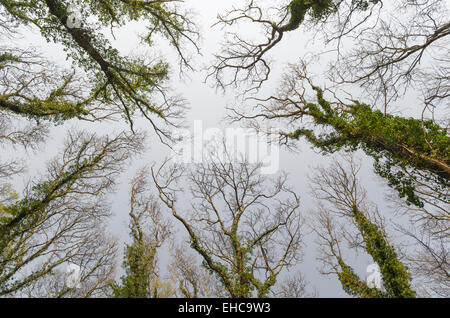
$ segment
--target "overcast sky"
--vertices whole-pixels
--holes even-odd
[[[220,28],[210,28],[216,21],[217,14],[227,11],[234,5],[238,6],[243,4],[243,0],[186,0],[187,5],[195,10],[201,30],[202,38],[201,48],[202,56],[194,56],[194,63],[199,71],[187,73],[189,78],[179,78],[176,65],[173,70],[172,87],[186,98],[190,105],[186,123],[191,130],[194,120],[202,120],[205,128],[226,128],[223,119],[226,114],[225,107],[234,105],[236,92],[230,89],[224,94],[215,90],[210,82],[204,84],[205,72],[200,70],[212,60],[212,54],[219,51],[223,33]],[[301,143],[297,154],[282,148],[280,155],[280,168],[290,174],[289,183],[302,198],[302,213],[312,213],[315,201],[309,196],[306,177],[319,164],[326,165],[331,158],[315,153],[307,143]],[[134,161],[133,165],[123,174],[117,193],[113,198],[113,210],[115,214],[110,226],[111,232],[126,239],[128,235],[128,186],[127,182],[138,168],[144,165],[159,162],[170,153],[168,148],[159,143],[155,136],[151,135],[149,149],[145,155]],[[261,93],[263,97],[276,89],[280,78],[288,63],[294,63],[307,52],[320,48],[320,43],[309,42],[310,36],[299,30],[287,35],[271,54],[275,61],[270,81],[265,85]],[[29,172],[15,181],[18,185],[28,178],[44,173],[43,168],[46,160],[54,156],[61,147],[62,138],[69,127],[78,127],[102,133],[128,129],[127,125],[122,123],[106,124],[94,124],[72,121],[52,129],[51,137],[43,149],[35,154],[30,154]],[[311,289],[316,288],[321,297],[337,297],[346,296],[335,276],[324,276],[319,274],[320,264],[316,261],[317,249],[313,234],[305,237],[304,261],[299,267],[310,284]],[[358,152],[363,161],[364,168],[361,176],[372,200],[382,204],[385,191],[389,191],[381,180],[372,173],[371,161]],[[135,23],[115,32],[115,45],[125,54],[142,51],[142,47],[137,45],[136,36],[144,26]],[[61,46],[44,42],[39,34],[27,33],[26,37],[16,41],[22,45],[33,44],[59,64],[66,67],[70,65],[66,60]],[[347,260],[354,266],[363,279],[366,268],[371,262],[369,258],[363,255]],[[174,55],[167,45],[156,42],[154,50],[166,56],[170,61],[174,61]],[[315,65],[312,70],[318,72],[326,65],[326,60]],[[138,127],[150,131],[150,126],[139,120]],[[258,36],[253,28],[240,30]],[[389,210],[382,206],[388,220],[392,217]],[[184,233],[180,231],[179,235],[184,237]]]

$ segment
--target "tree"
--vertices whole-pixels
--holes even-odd
[[[169,267],[170,276],[172,283],[175,287],[175,296],[185,298],[209,298],[216,297],[223,298],[227,296],[227,293],[223,289],[217,277],[211,275],[209,271],[198,262],[198,257],[187,249],[184,242],[177,245],[173,244],[171,251],[171,257]]]
[[[126,245],[124,256],[123,266],[125,273],[119,281],[112,284],[113,292],[111,296],[122,298],[158,298],[181,297],[189,298],[208,297],[217,297],[224,294],[216,279],[198,264],[196,258],[186,250],[185,244],[178,245],[171,237],[173,227],[163,214],[157,198],[153,197],[148,180],[147,180],[149,172],[147,168],[142,168],[131,182],[130,201],[130,226],[132,242]],[[165,245],[169,245],[170,254],[168,270],[164,278],[159,271],[158,252]]]
[[[97,120],[110,117],[114,114],[114,110],[103,102],[86,96],[86,89],[88,85],[81,77],[74,72],[62,71],[50,62],[30,50],[11,48],[2,48],[0,56],[0,108],[3,114],[11,113],[42,122],[44,120],[60,123],[66,120],[74,118],[86,120]]]
[[[113,284],[113,296],[123,298],[133,298],[166,297],[172,293],[170,286],[161,280],[158,273],[157,254],[158,250],[165,242],[170,234],[170,223],[165,220],[159,206],[158,201],[150,195],[146,178],[148,173],[148,169],[142,169],[131,182],[130,205],[130,210],[129,214],[131,219],[130,229],[131,231],[132,243],[126,245],[123,266],[126,273],[121,279],[121,284]]]
[[[279,285],[278,289],[272,292],[272,297],[283,298],[309,298],[318,296],[318,292],[310,293],[308,291],[308,283],[305,279],[301,272],[296,273],[292,274],[285,278]]]
[[[382,6],[382,1],[378,0],[339,1],[323,0],[300,0],[278,1],[275,8],[265,9],[257,1],[252,0],[242,9],[234,9],[223,15],[219,15],[217,24],[227,27],[240,24],[248,21],[261,27],[266,37],[266,41],[256,42],[245,38],[243,34],[233,32],[229,33],[223,46],[222,53],[216,55],[216,62],[211,67],[208,76],[214,78],[217,86],[224,89],[230,86],[248,85],[247,93],[261,88],[262,84],[269,79],[271,68],[267,55],[277,44],[281,42],[285,33],[296,30],[303,25],[307,16],[311,19],[308,24],[313,24],[313,28],[321,29],[317,25],[325,22],[336,16],[337,21],[333,22],[339,37],[345,35],[358,28],[359,25],[370,17],[378,5]],[[356,26],[352,23],[355,15],[361,20]],[[275,11],[274,15],[269,13]]]
[[[246,162],[232,162],[230,153],[226,151],[225,158],[219,159],[213,152],[209,161],[198,165],[191,171],[186,171],[177,165],[167,168],[167,161],[158,170],[152,169],[152,173],[160,198],[188,233],[190,246],[202,259],[204,267],[217,278],[228,297],[266,297],[276,283],[278,275],[284,270],[297,264],[299,260],[302,234],[299,210],[300,198],[286,186],[286,176],[282,175],[272,182],[258,173],[260,165],[252,165]],[[180,183],[185,180],[189,188],[191,205],[190,212],[183,212],[183,208],[177,205],[177,195],[181,188],[187,188]]]
[[[13,38],[26,28],[36,29],[47,41],[61,44],[74,65],[73,71],[61,69],[36,52],[35,48],[24,49],[11,46],[11,42],[1,43],[0,54],[0,142],[32,148],[44,140],[48,133],[48,121],[60,123],[73,118],[91,121],[110,120],[122,115],[135,133],[134,118],[137,112],[149,121],[162,142],[171,140],[169,128],[178,126],[177,120],[182,117],[185,104],[183,99],[170,93],[166,85],[170,69],[167,62],[147,56],[122,56],[103,32],[105,28],[110,28],[111,32],[131,21],[144,21],[147,29],[140,42],[152,46],[155,36],[162,35],[172,44],[180,59],[180,70],[192,68],[186,48],[188,43],[198,51],[196,41],[199,35],[188,11],[181,10],[179,4],[172,1],[40,1],[18,2],[6,0],[0,2],[0,32],[3,38]],[[81,133],[71,133],[60,161],[50,162],[47,180],[34,181],[26,190],[22,199],[6,181],[9,177],[23,170],[20,160],[14,159],[0,163],[0,177],[5,181],[0,188],[0,253],[2,257],[0,269],[0,295],[59,296],[88,296],[109,295],[115,268],[116,243],[103,233],[104,222],[109,213],[105,198],[125,161],[133,154],[142,150],[142,135],[137,132],[135,136],[123,133],[112,139]],[[61,264],[73,262],[82,266],[81,288],[68,288]],[[17,128],[8,121],[20,117],[31,119],[28,126]],[[134,246],[128,246],[132,255]]]
[[[322,253],[321,260],[327,266],[337,275],[345,292],[351,295],[364,298],[375,298],[396,297],[407,298],[414,297],[416,293],[411,287],[411,276],[407,268],[400,259],[396,250],[389,241],[383,225],[375,208],[368,203],[366,191],[360,184],[357,178],[360,167],[353,159],[349,159],[346,166],[335,160],[329,169],[318,168],[311,179],[311,188],[314,195],[322,203],[318,206],[319,211],[316,215],[316,223],[312,228],[318,235]],[[384,286],[384,291],[371,287],[365,282],[361,280],[355,272],[344,260],[341,244],[345,240],[353,247],[364,249],[379,266]],[[356,229],[356,233],[349,231],[345,225],[337,229],[338,223],[333,219],[333,215],[350,221]]]
[[[37,125],[28,123],[24,124],[17,120],[16,116],[9,114],[3,114],[0,118],[0,147],[4,150],[9,148],[15,149],[20,148],[26,150],[30,149],[35,150],[45,139],[48,134],[48,128],[44,125]],[[0,185],[0,212],[4,209],[6,205],[18,198],[18,195],[10,183],[6,182],[13,176],[21,173],[25,170],[20,158],[8,158],[5,150],[0,163],[0,179],[2,182]]]
[[[447,70],[449,63],[449,52],[448,38],[450,34],[449,11],[448,2],[439,0],[417,1],[398,0],[384,3],[383,10],[368,23],[362,26],[358,33],[349,34],[345,37],[353,36],[354,41],[351,49],[339,51],[339,58],[333,61],[329,71],[330,79],[341,87],[353,87],[357,85],[362,88],[366,103],[376,106],[386,114],[393,111],[396,103],[403,103],[404,97],[419,95],[415,108],[422,110],[422,119],[432,118],[440,120],[439,109],[435,115],[436,107],[448,105],[449,90],[450,84]],[[343,44],[341,37],[336,37]],[[445,118],[441,125],[446,125]]]
[[[374,169],[380,176],[387,179],[389,185],[398,191],[400,197],[406,198],[409,203],[421,207],[430,202],[445,204],[448,200],[446,195],[450,174],[450,139],[446,130],[431,120],[425,121],[386,114],[373,109],[368,105],[355,100],[347,103],[335,97],[329,100],[324,96],[324,91],[313,84],[306,71],[306,66],[292,66],[292,70],[284,79],[278,94],[265,99],[253,98],[260,112],[249,114],[234,108],[232,116],[233,120],[252,121],[260,119],[268,121],[283,121],[291,124],[302,121],[301,127],[288,131],[282,131],[278,133],[282,141],[286,143],[303,138],[316,148],[325,153],[332,153],[340,150],[353,151],[360,148],[375,160]],[[427,184],[435,195],[428,195],[419,189],[418,184]],[[315,96],[313,101],[307,94],[312,91]]]
[[[449,78],[447,74],[449,49],[446,39],[450,33],[447,2],[443,0],[414,1],[400,0],[385,2],[380,0],[360,1],[316,1],[302,0],[277,2],[274,8],[265,8],[259,1],[251,0],[244,8],[234,9],[219,17],[218,25],[228,27],[248,22],[262,28],[267,41],[254,41],[239,32],[229,32],[221,54],[216,54],[216,62],[210,69],[209,77],[214,78],[218,87],[249,85],[245,92],[258,90],[269,77],[272,65],[269,52],[281,42],[285,33],[300,29],[305,31],[299,41],[308,42],[308,33],[313,33],[313,38],[318,39],[326,45],[316,53],[312,47],[305,55],[321,56],[321,65],[326,59],[330,66],[325,73],[335,86],[352,90],[357,85],[362,88],[366,102],[382,108],[384,113],[388,112],[394,102],[406,96],[420,92],[423,99],[423,117],[426,113],[433,114],[437,106],[446,104],[449,93]],[[314,63],[314,59],[308,58],[307,64]]]
[[[449,279],[450,265],[448,258],[449,250],[448,252],[449,241],[448,236],[439,227],[435,229],[419,228],[407,229],[403,227],[399,230],[414,239],[413,243],[415,247],[414,252],[408,255],[405,260],[408,264],[415,279],[418,293],[421,297],[438,297],[447,298],[450,293]]]
[[[251,119],[260,118],[285,121],[289,123],[309,116],[318,128],[332,128],[333,132],[325,138],[318,138],[310,129],[302,128],[284,135],[293,139],[303,136],[314,145],[327,150],[341,148],[341,143],[354,146],[355,139],[362,141],[362,147],[371,152],[381,152],[388,157],[387,162],[376,166],[377,171],[388,179],[391,185],[408,197],[408,201],[418,201],[412,194],[412,181],[404,163],[410,161],[420,170],[432,171],[440,179],[432,181],[446,188],[449,175],[448,149],[449,145],[447,130],[438,120],[425,118],[425,110],[431,110],[431,104],[445,103],[448,93],[448,78],[445,74],[448,47],[442,42],[449,33],[449,25],[441,13],[446,8],[442,1],[426,1],[421,3],[400,1],[395,4],[403,12],[414,15],[411,24],[378,14],[374,26],[370,18],[373,7],[382,6],[382,1],[352,1],[351,5],[342,0],[335,3],[328,1],[293,1],[281,10],[286,12],[283,19],[291,18],[286,26],[262,18],[262,10],[253,0],[245,10],[232,10],[229,18],[218,18],[223,24],[232,24],[248,19],[252,22],[270,26],[269,30],[273,29],[271,37],[267,43],[255,46],[236,35],[227,56],[220,58],[221,63],[214,67],[218,84],[221,85],[220,71],[228,68],[235,69],[235,75],[231,77],[231,84],[241,81],[260,84],[267,78],[269,69],[267,62],[260,60],[265,52],[280,41],[283,33],[277,32],[277,28],[286,31],[298,28],[304,20],[305,14],[309,12],[315,19],[315,23],[335,25],[333,34],[325,42],[329,44],[334,41],[338,42],[337,59],[331,60],[332,68],[325,74],[333,78],[337,88],[330,91],[335,97],[339,96],[339,88],[344,88],[343,84],[357,84],[378,96],[384,95],[383,111],[384,117],[376,111],[376,97],[372,106],[352,98],[352,104],[341,102],[342,98],[335,98],[336,102],[331,102],[323,97],[323,90],[312,84],[303,62],[298,66],[290,65],[291,71],[285,76],[280,93],[267,99],[255,99],[258,104],[251,113],[235,112],[233,119]],[[388,115],[388,104],[407,93],[408,88],[418,89],[413,84],[419,81],[426,82],[422,118],[416,120]],[[347,56],[338,49],[345,37],[351,37],[356,32],[359,40]],[[319,105],[310,112],[311,101],[304,96],[308,83],[317,94]],[[418,67],[427,51],[431,51],[440,47],[439,53],[424,61],[425,67]],[[368,16],[359,23],[354,24],[355,12],[367,11]],[[370,124],[370,131],[382,129],[380,134],[360,133]],[[400,129],[408,132],[409,138],[397,136]],[[266,65],[266,72],[257,69],[260,63]],[[358,125],[346,126],[353,117]],[[249,73],[241,79],[237,76],[240,71]],[[346,128],[355,130],[352,136],[341,136],[349,134]],[[400,171],[392,171],[392,166],[401,166]],[[344,24],[341,20],[342,16],[347,20]],[[273,102],[268,107],[264,102]],[[232,65],[228,65],[227,61],[232,61]],[[246,59],[253,61],[248,64]]]
[[[302,139],[324,154],[361,149],[374,160],[374,171],[386,180],[389,186],[396,190],[397,198],[391,197],[397,206],[397,213],[409,216],[411,229],[399,229],[418,243],[417,252],[408,256],[411,268],[430,285],[425,287],[426,294],[445,295],[448,290],[445,282],[448,278],[447,253],[450,156],[450,142],[447,115],[438,107],[447,105],[449,96],[448,57],[449,48],[447,39],[449,34],[448,7],[444,0],[375,2],[339,1],[318,19],[304,19],[313,11],[312,6],[297,16],[290,6],[280,7],[289,30],[303,27],[313,30],[315,39],[320,38],[326,44],[320,51],[309,53],[327,60],[330,65],[322,75],[328,79],[322,81],[306,70],[306,65],[314,63],[314,59],[303,58],[298,65],[290,65],[277,92],[268,98],[247,97],[245,105],[230,107],[232,122],[241,121],[262,131],[262,123],[277,124],[283,127],[278,135],[281,142],[289,147],[297,147],[297,140]],[[230,49],[221,54],[211,73],[219,87],[249,85],[247,93],[254,88],[258,89],[268,79],[271,64],[267,63],[270,50],[282,40],[283,33],[276,30],[284,25],[271,22],[270,11],[262,9],[254,0],[247,8],[234,10],[219,19],[221,24],[230,25],[247,20],[266,27],[268,41],[255,44],[234,33],[227,43]],[[398,107],[409,107],[419,114],[412,118],[395,112]],[[226,69],[232,71],[229,83],[225,73]]]
[[[73,295],[83,296],[104,295],[110,283],[109,279],[115,265],[115,243],[104,234],[104,221],[109,215],[109,208],[104,196],[112,190],[115,183],[115,179],[122,170],[125,163],[131,156],[142,150],[143,135],[122,133],[112,138],[98,136],[81,132],[69,132],[63,152],[48,164],[46,177],[36,180],[25,189],[23,195],[2,205],[0,224],[0,295],[27,295],[57,297]],[[61,276],[61,265],[71,263],[80,267],[81,290],[76,290],[63,282]]]
[[[394,208],[395,215],[401,217],[406,215],[410,220],[409,224],[397,224],[396,226],[401,233],[412,239],[411,248],[411,252],[406,255],[405,260],[410,268],[416,282],[417,291],[420,296],[427,297],[448,297],[450,290],[449,282],[450,264],[448,258],[449,237],[448,236],[448,210],[443,200],[433,200],[434,194],[427,184],[419,184],[415,187],[425,197],[431,199],[430,203],[423,207],[418,207],[407,204],[396,196],[390,195],[388,198]]]
[[[181,98],[169,95],[165,87],[168,77],[169,65],[160,59],[153,61],[146,57],[123,57],[101,31],[107,27],[112,31],[130,21],[145,21],[147,25],[147,33],[141,36],[142,43],[152,45],[155,36],[159,34],[167,38],[180,56],[181,66],[190,67],[184,45],[189,42],[198,50],[195,40],[198,34],[189,14],[181,11],[176,3],[167,0],[155,1],[114,0],[108,1],[33,1],[25,3],[7,0],[1,0],[1,29],[8,34],[13,30],[12,25],[18,25],[36,28],[46,40],[62,44],[68,55],[81,70],[83,81],[73,73],[52,73],[50,69],[41,67],[46,63],[27,52],[20,51],[14,48],[3,50],[0,56],[1,69],[5,71],[14,70],[11,76],[30,80],[13,82],[12,87],[0,87],[6,91],[5,97],[0,93],[0,107],[13,112],[41,118],[69,119],[74,117],[83,118],[101,118],[105,116],[103,110],[107,110],[106,115],[121,113],[133,130],[133,118],[136,112],[147,119],[162,140],[171,139],[166,126],[177,126],[176,119],[180,117],[184,107],[184,102]],[[36,89],[44,84],[49,79],[52,86],[46,88],[47,95],[37,93]],[[74,22],[75,7],[83,16]],[[93,17],[97,22],[88,24]]]

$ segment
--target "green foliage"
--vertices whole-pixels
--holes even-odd
[[[38,61],[25,57],[21,56],[20,52],[14,53],[8,52],[0,53],[0,70],[7,81],[9,76],[15,79],[23,77],[18,85],[23,85],[16,88],[17,92],[5,90],[7,91],[0,95],[0,109],[33,119],[42,120],[52,120],[57,123],[74,118],[79,118],[89,115],[86,105],[91,102],[91,98],[83,99],[78,101],[68,96],[68,88],[71,84],[73,77],[61,75],[61,84],[52,89],[47,83],[54,74],[45,75],[46,71],[39,73],[33,70],[34,64],[38,64]],[[42,97],[42,87],[29,87],[33,82],[41,80],[48,85],[45,86],[47,97]],[[27,95],[25,92],[31,90],[35,89]],[[26,75],[20,74],[19,70],[23,71]],[[26,78],[28,74],[29,79]]]
[[[7,183],[3,183],[0,187],[0,212],[4,208],[7,203],[11,201],[16,200],[19,198],[19,194],[14,190],[11,184]]]
[[[415,292],[411,289],[410,284],[411,276],[408,272],[406,266],[399,260],[394,248],[387,243],[383,234],[379,229],[377,225],[371,222],[358,208],[354,207],[353,212],[354,218],[365,243],[365,250],[371,255],[375,262],[379,265],[384,284],[386,290],[385,297],[393,297],[410,298],[415,296]]]
[[[201,246],[200,238],[192,232],[190,236],[191,240],[191,247],[203,257],[202,265],[211,275],[215,275],[227,291],[232,298],[250,298],[255,291],[259,298],[267,297],[271,289],[276,282],[277,274],[273,273],[263,281],[257,278],[256,274],[251,262],[251,256],[256,246],[252,244],[244,245],[250,242],[245,242],[237,234],[237,221],[227,236],[233,249],[233,258],[235,266],[229,266],[218,261],[214,261],[210,252]]]
[[[384,291],[369,287],[367,283],[360,280],[358,276],[351,267],[346,264],[343,259],[339,256],[337,258],[340,269],[337,273],[344,291],[350,295],[362,298],[414,298],[416,293],[411,288],[410,284],[411,280],[411,276],[407,268],[399,259],[393,247],[388,244],[383,234],[376,224],[373,223],[355,206],[352,211],[352,216],[363,238],[365,250],[379,266],[384,285]]]
[[[100,208],[85,201],[83,196],[95,196],[101,202],[103,194],[111,188],[111,179],[118,171],[117,165],[123,164],[110,156],[112,152],[118,153],[122,152],[118,158],[127,159],[129,155],[126,151],[132,141],[128,138],[105,139],[101,140],[94,136],[78,135],[70,135],[70,145],[65,149],[62,161],[54,161],[50,164],[47,179],[34,184],[27,192],[24,198],[11,200],[1,206],[0,239],[0,295],[6,295],[17,292],[40,278],[50,274],[53,269],[63,263],[66,259],[53,251],[54,246],[65,240],[64,236],[71,230],[75,230],[84,221],[76,219],[77,213],[82,214],[101,212]],[[46,259],[48,260],[41,266],[36,267],[26,276],[19,275],[20,271],[31,262]],[[63,218],[66,211],[74,213],[73,224],[66,224]],[[52,228],[53,223],[58,217],[62,224]],[[83,237],[83,229],[76,232]],[[48,228],[62,234],[52,233]],[[102,218],[101,213],[95,217]],[[78,237],[74,235],[74,241]],[[86,225],[81,226],[85,229]]]
[[[17,201],[1,207],[2,218],[0,220],[0,260],[0,295],[5,290],[14,290],[23,287],[27,282],[31,282],[35,279],[34,275],[29,275],[24,282],[19,281],[15,282],[12,275],[19,268],[24,265],[23,261],[22,251],[28,247],[20,242],[24,235],[29,235],[31,229],[41,222],[46,209],[53,199],[57,198],[63,191],[63,184],[57,181],[46,181],[33,187],[31,196]]]
[[[298,20],[304,21],[303,20],[307,11],[311,9],[311,15],[315,18],[320,18],[334,11],[335,11],[335,6],[332,0],[294,0],[289,4],[288,8],[290,9],[291,17],[291,21]]]
[[[68,101],[59,101],[55,99],[55,95],[52,95],[48,98],[43,100],[38,98],[31,99],[28,103],[13,102],[2,100],[0,97],[0,107],[13,113],[24,116],[30,119],[45,120],[51,120],[57,123],[61,123],[66,120],[74,118],[79,118],[86,115],[89,115],[89,111],[85,110],[81,104],[72,103]]]
[[[288,9],[291,17],[290,16],[289,26],[285,29],[288,31],[294,30],[298,28],[304,20],[307,13],[309,13],[313,19],[319,20],[328,16],[333,13],[337,12],[340,2],[336,3],[332,0],[294,0],[288,5]],[[357,10],[367,10],[370,3],[377,4],[381,0],[371,0],[367,1],[363,0],[359,0],[357,1],[353,0],[353,4],[354,4]]]
[[[8,52],[5,52],[0,54],[0,70],[4,68],[8,63],[15,62],[19,62],[21,61],[19,57],[13,54]]]
[[[121,277],[121,285],[117,284],[113,284],[113,293],[116,298],[148,298],[153,296],[154,291],[150,290],[150,278],[153,273],[154,261],[156,250],[154,249],[150,249],[141,241],[135,239],[132,244],[126,246],[123,267],[126,271],[125,275]]]
[[[296,139],[304,137],[314,146],[327,153],[331,153],[341,149],[352,151],[361,148],[370,156],[375,159],[375,171],[382,177],[386,178],[390,186],[397,190],[401,198],[405,197],[408,203],[421,207],[423,203],[415,193],[414,183],[419,176],[416,171],[425,171],[429,180],[433,182],[436,188],[444,189],[449,186],[450,168],[450,138],[445,130],[432,121],[424,121],[385,114],[357,101],[353,101],[353,105],[347,105],[344,109],[331,107],[329,102],[325,100],[321,89],[315,87],[318,104],[310,103],[304,108],[304,115],[311,117],[316,128],[332,129],[332,132],[316,135],[312,129],[297,129],[294,133],[289,133],[288,137]]]
[[[340,257],[338,261],[341,270],[338,274],[338,278],[345,292],[350,295],[362,298],[384,298],[385,294],[375,288],[370,288],[366,282],[362,282],[358,276],[351,267],[346,264]]]
[[[150,114],[166,118],[167,104],[163,109],[154,102],[155,94],[164,94],[162,85],[168,80],[169,65],[161,60],[154,62],[144,58],[136,58],[121,56],[119,52],[101,32],[102,28],[120,27],[131,21],[145,21],[149,31],[141,38],[143,42],[151,45],[156,34],[166,37],[176,49],[185,65],[189,65],[182,50],[182,39],[194,43],[189,37],[195,34],[192,22],[177,10],[175,5],[161,1],[110,0],[106,1],[88,1],[84,0],[68,1],[49,0],[20,2],[7,0],[0,0],[0,4],[7,14],[7,18],[17,24],[36,26],[46,40],[62,44],[69,57],[86,72],[90,81],[89,102],[96,100],[102,103],[118,105],[125,118],[132,126],[133,122],[132,117],[136,111],[148,119]],[[0,107],[22,114],[41,117],[59,115],[58,120],[64,120],[85,114],[82,104],[58,103],[54,98],[48,100],[33,100],[27,105],[13,105],[2,103]],[[76,8],[81,14],[81,26],[73,27],[67,23],[72,14],[70,7]],[[88,26],[86,20],[98,21]],[[3,59],[9,57],[0,55]]]
[[[169,297],[174,295],[175,291],[172,285],[168,282],[160,280],[157,267],[157,256],[158,248],[162,246],[167,237],[166,226],[156,221],[159,211],[158,207],[153,205],[151,201],[143,201],[147,194],[144,194],[145,181],[142,173],[135,179],[133,179],[131,190],[131,205],[129,215],[131,219],[130,228],[130,234],[132,239],[132,243],[126,245],[122,267],[126,272],[120,279],[120,283],[114,282],[112,285],[113,296],[119,298],[150,298]]]

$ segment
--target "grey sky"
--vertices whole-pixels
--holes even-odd
[[[211,87],[212,82],[204,83],[205,73],[201,68],[208,65],[212,58],[212,54],[219,51],[223,33],[218,27],[211,28],[218,14],[230,9],[234,5],[242,5],[243,0],[186,0],[186,4],[196,12],[203,39],[201,45],[202,56],[197,56],[192,52],[198,72],[188,72],[185,78],[179,79],[173,52],[167,45],[156,41],[154,50],[161,53],[174,63],[172,87],[176,92],[182,94],[191,105],[186,121],[190,130],[194,120],[202,120],[205,128],[216,127],[225,129],[223,118],[226,114],[225,107],[235,104],[235,91],[229,90],[224,94]],[[116,193],[112,198],[115,216],[111,222],[111,232],[125,239],[128,235],[127,225],[128,221],[128,181],[136,170],[144,165],[160,161],[169,154],[169,149],[161,144],[144,121],[138,121],[138,128],[150,131],[149,149],[145,155],[139,158],[133,164],[123,175]],[[307,185],[307,175],[319,164],[327,165],[329,158],[315,152],[305,143],[301,143],[297,154],[282,148],[280,159],[280,168],[290,174],[289,183],[302,198],[302,211],[306,214],[314,210],[314,200],[310,197]],[[275,61],[270,80],[260,93],[264,96],[274,91],[278,86],[279,80],[288,63],[294,63],[307,52],[321,49],[321,43],[311,41],[311,34],[306,34],[301,30],[287,34],[284,40],[273,51],[271,55]],[[44,164],[47,159],[53,157],[61,147],[61,142],[66,130],[70,127],[78,127],[101,133],[129,129],[125,123],[101,124],[81,123],[73,120],[63,125],[52,128],[49,141],[35,154],[30,153],[29,170],[27,174],[17,178],[16,183],[19,187],[24,180],[43,173]],[[316,288],[321,297],[341,297],[346,295],[342,290],[336,276],[324,276],[319,273],[320,264],[316,260],[317,250],[313,234],[305,237],[304,261],[299,267],[312,288]],[[361,176],[368,189],[369,197],[383,208],[388,219],[392,216],[384,204],[384,192],[389,190],[382,181],[372,173],[371,160],[358,153],[364,160],[364,167]],[[60,45],[45,43],[38,34],[27,33],[26,37],[17,42],[23,45],[33,44],[59,64],[66,67],[70,65],[67,61]],[[135,23],[115,32],[115,45],[125,54],[140,52],[143,48],[137,45],[135,34],[144,26]],[[355,265],[359,274],[364,278],[366,266],[371,263],[370,259],[362,255],[350,257],[349,263]],[[313,66],[312,71],[318,73],[326,66],[326,59]],[[400,107],[407,115],[417,115],[417,110]],[[248,32],[258,37],[257,31],[249,27]]]

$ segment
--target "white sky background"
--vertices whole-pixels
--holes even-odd
[[[177,65],[173,51],[159,41],[155,41],[154,49],[173,62],[172,87],[186,98],[190,105],[186,122],[191,130],[193,120],[202,120],[204,129],[215,127],[225,128],[223,118],[226,114],[225,107],[235,104],[235,91],[229,89],[225,95],[211,87],[212,82],[204,83],[206,73],[202,71],[186,73],[189,78],[179,79]],[[234,5],[243,7],[244,0],[186,0],[186,5],[195,11],[203,40],[200,44],[202,56],[194,56],[194,66],[200,69],[213,60],[212,54],[219,52],[223,34],[219,27],[210,28],[216,21],[217,14],[230,10]],[[149,131],[151,135],[149,142],[149,149],[143,157],[136,159],[131,167],[124,173],[116,194],[112,198],[112,208],[115,215],[110,226],[111,232],[126,241],[128,234],[128,181],[136,170],[144,165],[159,162],[169,154],[169,149],[161,144],[151,131],[151,127],[143,121],[138,121],[138,127]],[[307,143],[301,143],[299,152],[295,154],[282,148],[279,166],[290,174],[289,183],[302,198],[302,213],[310,213],[314,207],[314,201],[309,195],[306,176],[318,164],[326,165],[330,159],[312,151]],[[101,133],[130,129],[125,123],[101,124],[84,123],[73,120],[68,123],[53,128],[49,139],[38,152],[29,154],[29,169],[27,174],[18,178],[16,182],[18,187],[30,178],[45,173],[44,169],[46,160],[56,155],[66,131],[70,127],[78,127]],[[287,34],[279,45],[274,48],[270,55],[276,62],[272,68],[271,79],[263,88],[260,96],[266,96],[277,88],[280,77],[288,63],[294,63],[307,52],[314,48],[319,48],[319,43],[308,42],[309,35],[302,30],[297,30]],[[316,288],[321,297],[346,297],[335,275],[325,276],[318,274],[321,264],[316,261],[317,249],[313,235],[305,236],[304,261],[299,268],[310,283],[310,288]],[[27,36],[17,41],[21,45],[34,45],[48,57],[63,66],[70,67],[70,62],[65,61],[65,55],[60,45],[46,43],[37,32],[27,32]],[[136,35],[142,26],[136,22],[114,32],[116,38],[115,45],[124,54],[142,51],[143,47],[138,45]],[[365,160],[361,175],[366,185],[370,198],[377,203],[382,203],[384,193],[389,190],[379,178],[372,173],[371,161],[362,155]],[[363,255],[348,259],[348,263],[354,265],[361,278],[365,280],[365,269],[372,261]],[[403,108],[402,114],[410,115],[416,114],[416,110]],[[241,32],[258,35],[253,28],[245,29],[241,28]],[[317,72],[325,66],[324,62],[314,68]],[[393,217],[391,213],[386,213],[387,220]],[[180,231],[180,236],[185,237],[184,233]]]

